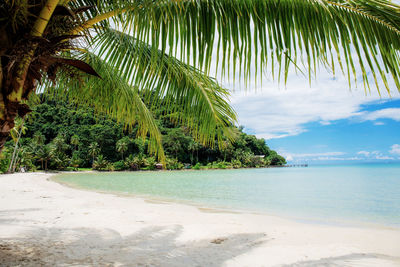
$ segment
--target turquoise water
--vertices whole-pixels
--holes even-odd
[[[57,176],[56,180],[87,189],[131,194],[139,196],[178,201],[205,206],[259,212],[300,219],[328,222],[346,222],[344,221],[375,223],[400,227],[400,165],[390,164],[385,165],[375,164],[374,165],[340,166],[313,166],[306,168],[281,168],[226,170],[194,171],[141,172],[64,174]]]

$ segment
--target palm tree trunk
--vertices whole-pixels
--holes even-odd
[[[18,157],[18,154],[17,154],[14,161],[14,164],[13,164],[11,172],[14,173],[17,165],[20,160],[21,162],[21,158]]]
[[[1,152],[4,146],[4,145],[8,138],[10,131],[14,126],[14,118],[8,114],[8,110],[6,107],[5,91],[6,92],[4,84],[5,84],[5,73],[3,70],[2,62],[1,59],[1,55],[0,58],[0,152]]]
[[[18,147],[19,141],[22,134],[22,131],[24,123],[24,119],[23,117],[19,133],[15,144],[13,153],[11,161],[9,167],[8,172],[14,172],[15,170],[15,164],[17,159],[16,154]]]
[[[27,86],[25,84],[29,68],[37,46],[37,44],[31,46],[23,57],[17,61],[15,69],[6,76],[0,61],[0,152],[1,152],[12,128],[14,127],[14,121],[17,115],[24,118],[24,115],[30,111],[27,105],[21,103],[23,96],[35,88],[33,83]],[[59,0],[48,0],[43,7],[32,28],[31,32],[31,36],[37,37],[41,37],[55,9],[59,2]],[[28,92],[24,92],[25,89]]]

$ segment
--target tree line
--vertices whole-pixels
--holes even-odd
[[[96,170],[151,170],[156,168],[157,161],[154,155],[148,154],[148,141],[137,137],[138,128],[128,129],[108,116],[98,116],[92,107],[83,107],[58,100],[42,99],[40,104],[36,105],[29,117],[25,120],[19,119],[1,155],[0,168],[2,172],[23,170],[77,170],[81,168],[92,168]],[[264,139],[259,139],[254,136],[244,133],[242,128],[232,127],[235,138],[234,143],[227,140],[216,140],[214,147],[204,146],[195,140],[184,126],[172,123],[170,117],[161,108],[151,109],[162,135],[163,145],[166,156],[164,169],[176,169],[191,168],[195,169],[257,167],[286,165],[285,159],[267,146]]]

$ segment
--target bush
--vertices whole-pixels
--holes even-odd
[[[115,169],[112,163],[107,163],[106,167],[105,168],[106,171],[114,171]]]
[[[96,170],[102,171],[103,170],[107,170],[109,163],[103,156],[104,155],[99,155],[95,161],[93,163],[93,169]]]
[[[233,168],[237,169],[242,167],[242,164],[240,160],[234,159],[231,163]]]
[[[144,167],[141,169],[148,170],[154,170],[156,168],[155,164],[156,166],[156,161],[154,157],[149,157],[145,159],[144,160]]]
[[[82,163],[82,161],[79,157],[78,153],[75,151],[74,151],[70,162],[70,166],[72,167],[74,171],[77,171],[79,167]]]
[[[169,170],[179,170],[184,168],[184,165],[176,159],[168,158],[166,160],[166,169]]]
[[[124,161],[120,160],[121,161],[114,162],[113,165],[115,171],[122,171],[127,169],[127,168]]]
[[[52,157],[50,161],[50,167],[53,169],[62,170],[69,166],[70,164],[70,158],[64,153],[60,152],[56,152],[52,154]]]
[[[134,157],[133,155],[128,155],[130,156],[126,158],[124,163],[127,169],[134,171],[139,170],[141,161],[138,157]]]
[[[222,169],[232,168],[232,166],[229,162],[221,161],[216,164],[217,168]]]
[[[271,151],[271,152],[267,159],[270,163],[270,165],[277,166],[281,166],[286,164],[286,159],[279,155],[274,151]]]
[[[200,170],[202,166],[201,163],[197,162],[199,163],[195,163],[197,164],[193,166],[192,169],[199,170]]]
[[[257,168],[265,166],[265,163],[263,159],[264,158],[253,156],[251,159],[249,166],[250,167],[255,167]]]

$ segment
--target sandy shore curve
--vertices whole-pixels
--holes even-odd
[[[75,189],[64,186],[50,180],[51,174],[41,173],[26,173],[0,176],[0,266],[197,266],[400,266],[400,229],[384,227],[346,226],[336,226],[302,223],[267,215],[244,213],[212,212],[192,206],[175,203],[158,203],[139,198],[119,196]]]

